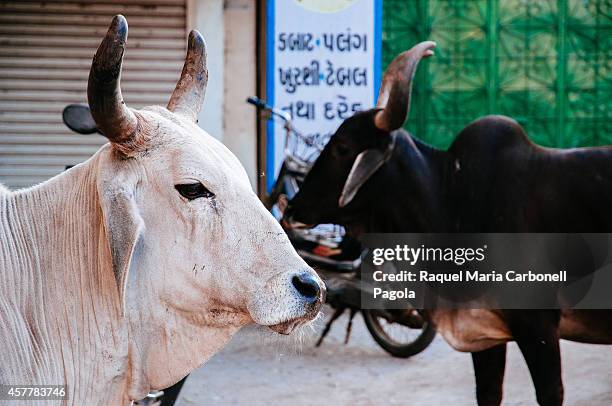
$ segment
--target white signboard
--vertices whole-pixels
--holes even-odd
[[[372,108],[374,104],[380,80],[382,0],[268,0],[267,13],[267,81],[266,98],[268,103],[289,113],[292,117],[294,125],[302,134],[325,136],[334,132],[342,121],[357,111]],[[272,186],[284,159],[285,132],[283,126],[270,120],[267,129],[267,158],[266,169],[268,191]]]

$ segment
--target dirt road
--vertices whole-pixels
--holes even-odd
[[[352,337],[348,345],[343,345],[345,319],[339,319],[321,348],[313,348],[316,334],[303,338],[301,345],[294,340],[280,339],[267,331],[254,328],[245,329],[235,337],[227,348],[190,376],[179,402],[179,406],[208,405],[369,405],[433,405],[453,406],[475,405],[474,388],[471,359],[468,354],[455,352],[439,337],[422,353],[410,359],[394,359],[381,350],[370,337],[359,314],[355,319]],[[612,346],[599,346],[562,342],[562,351],[566,399],[565,406],[612,406]],[[504,405],[534,405],[535,399],[528,371],[515,344],[510,344],[506,372]]]

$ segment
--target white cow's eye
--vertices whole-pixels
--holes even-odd
[[[206,198],[211,198],[215,196],[215,195],[199,182],[198,183],[186,184],[181,184],[175,185],[176,190],[184,197],[189,200],[192,200],[203,197]]]

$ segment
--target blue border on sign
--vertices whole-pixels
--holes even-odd
[[[270,106],[274,106],[274,96],[275,46],[275,4],[276,0],[267,0],[267,4],[266,19],[267,23],[266,32],[266,101]],[[266,130],[266,166],[265,170],[266,180],[266,188],[269,193],[272,188],[275,180],[275,126],[274,120],[271,116],[267,121]]]
[[[375,104],[376,103],[381,82],[382,62],[382,32],[383,4],[383,0],[374,0],[374,73],[374,87],[373,85],[374,92],[373,99]]]
[[[275,90],[274,86],[275,60],[274,56],[275,46],[275,4],[277,0],[267,0],[266,7],[266,20],[267,24],[266,31],[266,101],[271,106],[275,106],[274,94]],[[373,67],[374,87],[374,95],[373,99],[376,103],[381,80],[382,54],[382,32],[383,0],[370,0],[374,2],[374,61]],[[271,117],[267,122],[266,127],[266,163],[265,167],[266,183],[266,188],[269,193],[275,182],[275,125],[274,121]]]

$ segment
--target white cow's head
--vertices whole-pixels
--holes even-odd
[[[280,226],[266,210],[251,189],[245,170],[230,151],[196,125],[196,117],[202,104],[207,82],[205,41],[196,30],[190,33],[187,56],[182,74],[166,108],[152,107],[136,110],[129,109],[123,101],[119,84],[123,56],[127,35],[126,19],[117,15],[93,59],[88,85],[88,100],[92,115],[99,129],[111,142],[98,154],[97,185],[112,264],[125,314],[139,331],[154,337],[150,342],[141,341],[138,348],[145,364],[162,372],[146,372],[152,386],[169,384],[198,364],[217,350],[240,326],[254,322],[285,334],[316,316],[324,299],[324,285],[314,271],[297,255]],[[165,365],[157,365],[150,357],[155,357]]]

